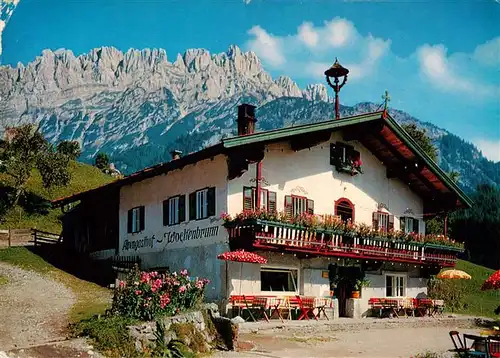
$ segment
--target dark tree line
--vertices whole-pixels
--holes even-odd
[[[457,240],[465,243],[467,259],[473,262],[495,269],[500,269],[500,189],[491,185],[479,185],[471,197],[474,202],[472,208],[458,211],[453,214],[450,219],[450,227],[453,237]]]
[[[478,264],[495,269],[500,269],[500,190],[498,186],[489,184],[479,184],[470,196],[474,203],[472,208],[459,210],[449,216],[449,233],[452,238],[465,244],[467,259]],[[402,126],[433,160],[437,160],[437,151],[424,131],[413,125]],[[431,219],[426,220],[426,233],[442,234],[444,230],[444,216],[438,216]],[[456,156],[462,155],[462,161],[475,160],[471,157],[465,157],[459,149],[465,142],[452,135],[447,135],[442,145],[457,148]],[[494,168],[497,164],[483,159],[480,164],[484,166]],[[451,172],[447,174],[457,183],[459,179],[458,172]],[[463,153],[471,153],[470,149]],[[500,175],[498,171],[493,177]]]

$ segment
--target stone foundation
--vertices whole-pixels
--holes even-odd
[[[238,328],[237,324],[233,324],[228,318],[220,317],[216,304],[207,304],[204,309],[196,311],[187,312],[176,316],[160,318],[163,324],[165,329],[164,339],[167,345],[171,340],[180,340],[192,351],[196,353],[206,353],[215,348],[222,349],[233,350],[236,345],[238,333]],[[155,346],[157,325],[157,321],[153,321],[143,323],[139,325],[129,326],[129,334],[135,342],[135,347],[138,352],[143,352],[149,350]]]

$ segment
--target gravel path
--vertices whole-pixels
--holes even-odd
[[[0,262],[0,274],[8,278],[8,283],[0,286],[0,351],[7,351],[11,349],[31,346],[41,344],[60,339],[64,339],[67,322],[67,313],[76,300],[72,291],[61,284],[49,278],[44,277],[34,272],[25,270]]]
[[[454,348],[448,334],[449,330],[457,330],[461,332],[478,334],[479,330],[474,324],[472,319],[461,317],[453,318],[425,319],[415,318],[386,320],[358,319],[340,319],[328,322],[289,322],[285,324],[273,323],[266,327],[265,323],[247,323],[242,325],[239,338],[239,342],[243,349],[238,352],[217,352],[214,357],[270,357],[312,357],[403,357],[407,358],[428,351],[442,354],[442,357],[454,357],[448,350]]]

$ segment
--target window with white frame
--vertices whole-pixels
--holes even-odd
[[[140,207],[135,207],[129,210],[128,211],[127,228],[127,232],[130,233],[137,233],[145,229],[145,207],[143,206],[138,206]]]
[[[190,194],[189,197],[189,220],[196,220],[205,219],[211,216],[215,215],[216,208],[215,201],[215,187],[211,187],[209,188],[201,189]]]
[[[406,233],[419,233],[419,220],[412,217],[401,217],[400,220],[400,230]]]
[[[277,205],[276,200],[276,192],[272,192],[266,189],[261,189],[260,202],[261,209],[271,212],[276,212]],[[256,202],[257,200],[256,195],[257,191],[255,187],[243,187],[243,210],[251,210],[256,209]]]
[[[169,198],[169,225],[179,224],[179,197]]]
[[[262,267],[260,273],[261,271],[261,291],[270,292],[289,292],[298,293],[298,270],[289,268],[278,268]]]
[[[406,275],[390,274],[386,274],[386,297],[404,297],[406,294]]]
[[[208,216],[207,211],[208,213],[208,189],[204,189],[196,192],[196,219],[199,219],[204,218]]]
[[[285,198],[285,213],[290,217],[301,215],[305,213],[314,214],[314,201],[305,197],[298,196],[292,195],[286,195]]]
[[[178,195],[168,199],[163,202],[163,222],[164,226],[170,226],[178,224],[185,221],[185,195]]]
[[[372,217],[372,223],[373,229],[385,232],[392,231],[394,228],[394,216],[384,212],[378,211],[377,212],[373,212]]]

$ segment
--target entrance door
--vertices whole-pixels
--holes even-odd
[[[351,283],[347,280],[342,280],[338,283],[336,291],[337,293],[336,295],[338,300],[339,308],[339,316],[341,317],[345,317],[347,316],[347,312],[346,308],[347,304],[347,301],[351,296],[353,288]]]

